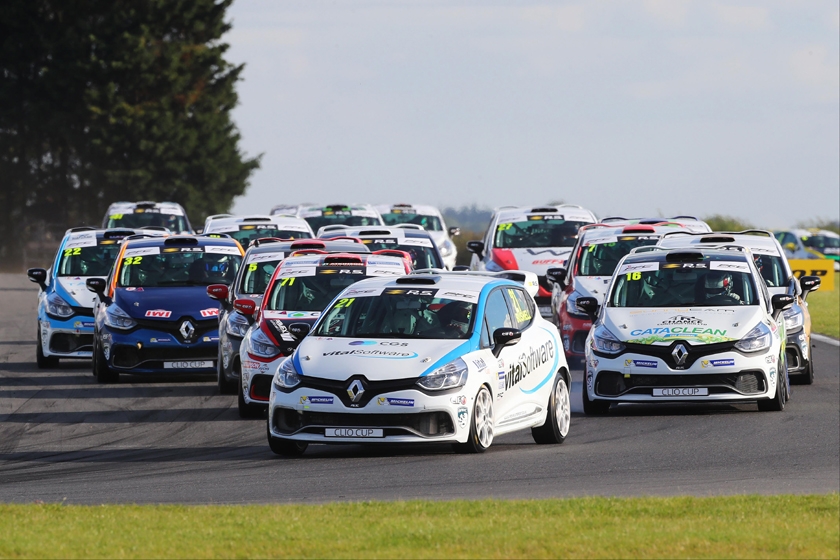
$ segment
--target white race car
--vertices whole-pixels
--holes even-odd
[[[375,206],[387,226],[399,226],[403,224],[411,224],[419,226],[427,231],[439,249],[445,265],[447,269],[452,270],[456,264],[457,256],[457,249],[451,238],[460,234],[460,227],[447,227],[441,212],[435,206],[403,204]]]
[[[229,235],[240,243],[243,248],[247,249],[252,241],[263,238],[275,238],[287,240],[292,240],[313,238],[314,234],[306,221],[301,218],[279,215],[268,216],[264,215],[232,216],[228,215],[209,216],[202,231],[206,235],[213,233],[223,233]]]
[[[577,298],[577,307],[593,317],[593,326],[586,343],[585,385],[583,393],[584,413],[605,414],[612,403],[705,402],[730,402],[757,401],[760,410],[782,410],[789,395],[789,387],[785,354],[785,322],[781,312],[793,305],[794,297],[786,294],[770,295],[749,249],[735,245],[666,250],[653,247],[641,247],[621,260],[611,281],[604,307],[591,297]]]
[[[497,435],[529,428],[537,443],[563,443],[570,425],[569,372],[555,326],[540,317],[532,296],[537,287],[534,282],[519,283],[486,273],[442,273],[370,279],[358,283],[338,295],[291,357],[281,363],[273,379],[269,401],[268,442],[275,454],[299,456],[309,443],[452,443],[460,451],[481,452],[487,449]]]
[[[180,204],[170,202],[138,201],[140,202],[116,202],[110,205],[103,219],[103,228],[157,228],[162,231],[174,233],[192,233],[192,227],[184,209]]]
[[[551,297],[552,285],[546,280],[546,270],[564,266],[577,240],[579,228],[597,221],[593,213],[578,206],[568,205],[536,207],[504,207],[496,210],[482,241],[468,241],[467,248],[473,253],[470,268],[474,270],[500,271],[518,269],[532,272],[538,275],[540,286],[536,299],[542,317],[551,318]]]

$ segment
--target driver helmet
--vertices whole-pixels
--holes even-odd
[[[726,273],[715,271],[711,271],[705,276],[704,283],[705,292],[707,299],[715,296],[728,294],[732,287],[732,276]]]

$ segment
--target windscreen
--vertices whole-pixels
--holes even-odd
[[[755,264],[768,287],[778,287],[785,286],[788,280],[781,257],[770,255],[754,253]]]
[[[230,236],[238,241],[243,248],[247,248],[252,241],[257,239],[269,237],[294,240],[299,239],[307,239],[313,236],[307,231],[278,228],[276,225],[241,225],[238,231],[226,232]]]
[[[310,212],[304,212],[302,216],[309,224],[313,231],[317,232],[319,228],[329,225],[335,225],[339,224],[351,226],[360,226],[381,225],[380,220],[372,216],[364,216],[354,215],[351,209],[348,208],[343,210],[333,210],[310,213],[315,215],[308,215]]]
[[[269,258],[261,258],[253,261],[249,259],[243,272],[239,288],[239,292],[245,294],[263,294],[267,288],[269,282],[275,270],[283,258],[283,253],[281,253],[273,259],[271,254],[268,255]],[[260,257],[263,255],[257,254],[252,257]]]
[[[399,212],[395,211],[391,213],[382,214],[382,218],[386,225],[391,226],[402,224],[414,224],[422,226],[426,231],[442,231],[442,225],[440,219],[436,216],[419,214],[411,210],[400,210]]]
[[[658,242],[660,236],[651,235],[649,236],[627,236],[598,239],[583,248],[579,261],[577,274],[581,276],[612,276],[619,261],[636,247],[654,245]]]
[[[406,252],[411,256],[412,262],[414,269],[436,268],[443,268],[442,260],[437,249],[431,239],[425,238],[370,238],[362,240],[371,252],[373,252],[384,249],[394,249]]]
[[[241,258],[238,248],[229,246],[208,247],[151,247],[127,249],[120,264],[118,287],[162,287],[185,286],[205,286],[213,284],[231,284],[235,277]]]
[[[758,297],[748,265],[743,261],[732,261],[708,260],[703,262],[669,263],[665,262],[625,263],[619,270],[609,302],[614,307],[730,306],[758,304]]]
[[[496,228],[495,239],[495,247],[512,249],[519,248],[558,247],[573,247],[576,242],[579,228],[587,223],[578,221],[565,221],[562,216],[530,216],[524,221],[515,221],[499,223]]]
[[[108,275],[121,245],[115,240],[111,239],[101,241],[95,245],[68,247],[73,244],[71,238],[65,246],[61,255],[57,271],[57,276],[97,276],[104,277]]]
[[[356,297],[342,298],[336,301],[319,323],[317,334],[321,336],[340,337],[418,339],[467,339],[472,331],[476,304],[470,301],[437,297],[438,289],[422,289],[386,288],[381,295],[370,297]],[[388,347],[391,351],[400,347]]]
[[[817,235],[806,238],[803,242],[806,247],[812,248],[825,254],[837,255],[840,254],[840,238],[818,235]]]
[[[324,267],[292,267],[287,270],[281,270],[268,295],[265,306],[265,310],[302,311],[322,311],[344,289],[354,283],[366,278],[365,268],[362,264],[358,266]]]
[[[113,214],[108,217],[106,228],[138,228],[148,226],[160,226],[168,228],[172,233],[179,233],[189,231],[186,219],[183,215],[177,215],[147,210],[141,212],[118,214]]]

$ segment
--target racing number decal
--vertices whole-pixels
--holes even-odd
[[[508,294],[510,299],[513,304],[515,311],[515,318],[518,323],[525,323],[531,320],[531,314],[528,309],[523,309],[520,301],[516,293],[513,289],[508,289]]]
[[[334,307],[335,309],[342,308],[346,308],[350,306],[354,302],[356,298],[343,298],[338,301]]]
[[[499,225],[497,229],[499,231],[505,231],[511,228],[513,224],[511,223],[504,223]]]
[[[295,281],[295,277],[286,277],[288,278],[283,278],[280,284],[280,286],[289,286],[293,285]]]
[[[251,263],[250,265],[249,263],[248,271],[251,272],[256,271],[258,267],[259,266],[255,263]]]
[[[119,220],[123,218],[123,214],[114,214],[110,216],[110,219],[115,220]]]
[[[626,273],[626,278],[628,281],[633,280],[640,280],[641,278],[641,272],[637,271],[635,272],[630,272]]]
[[[64,256],[67,257],[72,256],[76,256],[81,254],[81,247],[77,247],[75,248],[69,248],[64,250]]]
[[[137,256],[133,257],[129,257],[125,258],[124,263],[124,265],[128,266],[132,265],[139,264],[142,262],[142,256]]]

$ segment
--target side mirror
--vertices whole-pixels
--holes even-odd
[[[207,286],[206,292],[209,297],[216,300],[222,301],[227,299],[229,295],[229,289],[227,285],[223,284],[215,284]]]
[[[449,227],[448,229],[448,233],[450,237],[452,237],[460,235],[461,231],[459,227]]]
[[[565,282],[567,275],[567,270],[564,268],[549,268],[546,272],[546,277],[548,281],[554,284],[557,284],[561,289],[567,287]]]
[[[771,304],[773,311],[773,316],[774,320],[778,318],[782,311],[792,308],[791,307],[795,301],[795,297],[788,294],[776,294],[771,297]]]
[[[517,344],[521,338],[521,331],[513,328],[501,328],[495,330],[493,334],[494,346],[492,352],[497,358],[501,351],[504,347]]]
[[[257,309],[256,304],[253,300],[247,299],[236,299],[233,304],[234,309],[235,309],[245,316],[250,319],[253,318],[255,313]]]
[[[786,244],[785,243],[784,248],[787,250],[791,252],[795,252],[796,250],[796,245],[792,242],[790,242]]]
[[[454,272],[465,271],[469,271],[471,267],[464,265],[457,265],[453,267],[452,271]]]
[[[107,285],[106,280],[102,278],[88,278],[86,281],[86,286],[88,290],[95,293],[101,297],[104,293]]]
[[[287,329],[292,336],[297,340],[301,340],[306,337],[309,333],[311,329],[311,325],[304,323],[294,323],[289,325]]]
[[[576,307],[583,313],[589,316],[592,321],[594,322],[597,316],[599,308],[600,307],[596,298],[592,297],[579,297],[576,301]]]
[[[483,241],[478,241],[474,240],[472,241],[468,241],[466,244],[467,249],[471,252],[475,254],[480,258],[483,258],[484,249],[484,245]]]
[[[42,290],[46,290],[47,271],[42,268],[31,268],[27,270],[27,275],[32,282],[36,283],[40,286]]]
[[[818,290],[821,284],[821,278],[817,276],[804,276],[799,279],[801,290],[802,288],[802,297],[804,301],[810,292]]]

